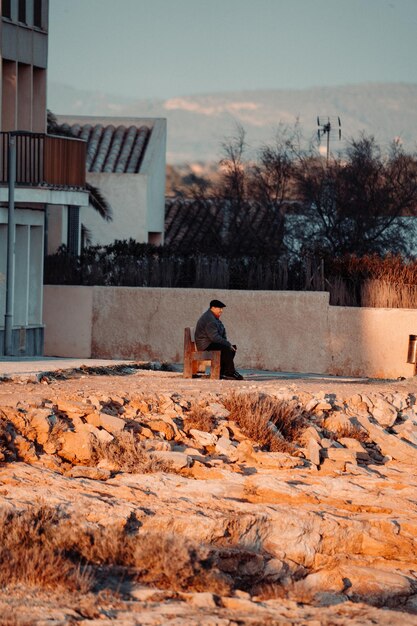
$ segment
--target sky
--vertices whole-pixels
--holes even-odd
[[[417,84],[417,0],[50,0],[48,81],[81,89],[130,98],[149,99],[231,91],[270,89],[302,89],[312,87],[378,82],[403,82]]]

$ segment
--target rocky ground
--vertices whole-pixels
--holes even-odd
[[[80,370],[0,381],[0,513],[0,624],[202,624],[206,625],[263,624],[417,624],[417,386],[414,380],[354,382],[299,380],[230,381],[184,380],[177,372],[127,369],[113,372]]]

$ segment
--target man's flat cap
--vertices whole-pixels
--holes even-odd
[[[213,307],[224,308],[227,306],[222,302],[220,301],[215,299],[210,302],[210,308]]]

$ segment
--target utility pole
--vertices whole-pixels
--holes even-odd
[[[16,136],[12,131],[9,135],[8,156],[8,201],[7,254],[6,291],[5,325],[4,346],[4,352],[5,356],[13,356],[13,324],[14,302],[14,286],[15,264],[15,205],[14,196],[16,172]]]
[[[341,124],[340,117],[336,117],[332,118],[329,116],[317,116],[318,133],[318,137],[319,143],[322,136],[326,135],[327,142],[326,157],[326,164],[329,165],[330,147],[330,133],[335,130],[335,126],[338,131],[338,137],[341,141]]]

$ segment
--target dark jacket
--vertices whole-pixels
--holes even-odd
[[[217,343],[228,347],[232,347],[230,343],[227,339],[225,327],[221,321],[219,321],[209,308],[198,320],[195,330],[195,341],[197,350],[206,350],[211,343]]]

